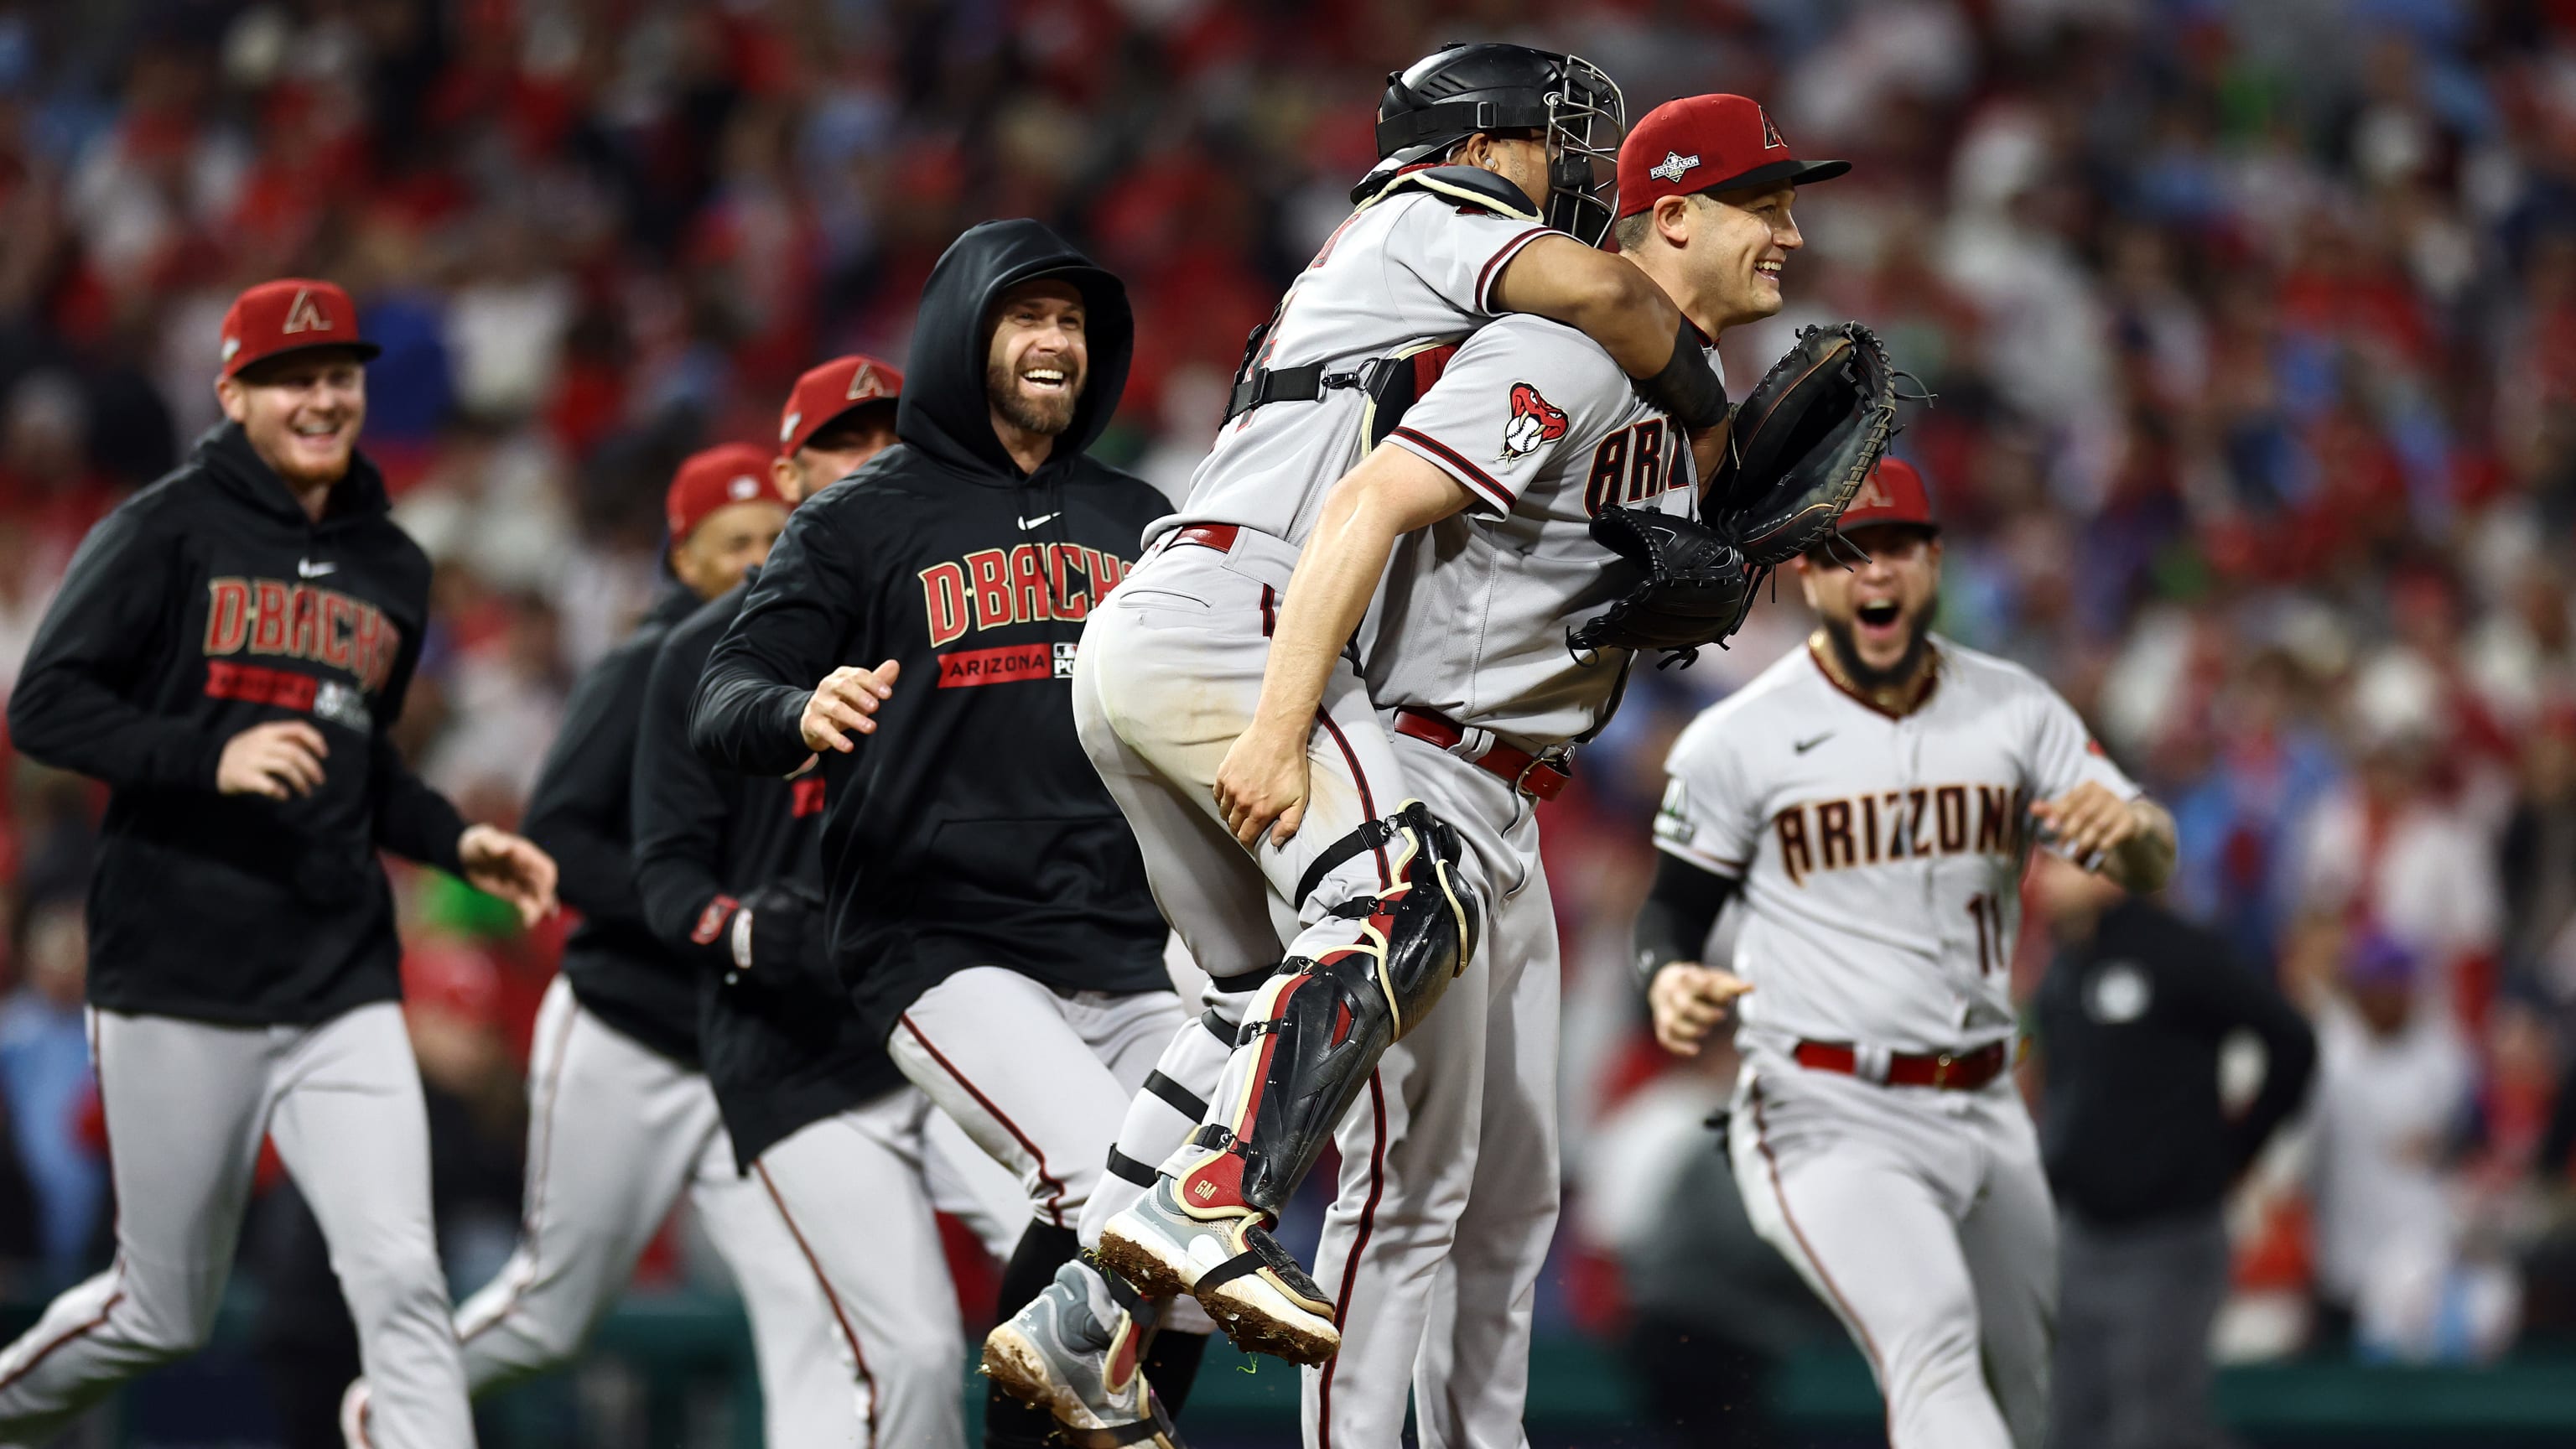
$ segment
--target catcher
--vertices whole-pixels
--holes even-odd
[[[1239,844],[1292,838],[1311,788],[1308,736],[1345,643],[1357,636],[1362,675],[1411,793],[1393,829],[1363,842],[1415,881],[1338,959],[1290,959],[1258,992],[1200,1129],[1165,1160],[1154,1191],[1106,1225],[1100,1256],[1148,1295],[1190,1289],[1222,1322],[1243,1307],[1226,1289],[1250,1276],[1192,1248],[1216,1222],[1285,1196],[1335,1132],[1343,1169],[1316,1266],[1339,1347],[1305,1396],[1308,1443],[1395,1443],[1411,1391],[1424,1444],[1513,1443],[1519,1434],[1534,1283],[1556,1220],[1557,943],[1532,807],[1567,785],[1570,749],[1606,723],[1637,650],[1718,643],[1743,619],[1756,570],[1783,561],[1826,532],[1884,444],[1892,413],[1887,366],[1865,329],[1816,331],[1748,402],[1742,448],[1777,471],[1732,470],[1723,509],[1701,522],[1699,478],[1673,419],[1639,397],[1599,345],[1544,319],[1507,316],[1473,334],[1364,461],[1329,489],[1278,608],[1258,711],[1217,768],[1215,794]],[[1843,162],[1792,162],[1757,105],[1739,96],[1705,96],[1664,106],[1641,121],[1619,155],[1621,248],[1707,338],[1780,309],[1780,270],[1802,241],[1791,214],[1796,183],[1841,174]],[[1405,912],[1458,910],[1477,928],[1439,958],[1404,959]],[[1121,592],[1108,612],[1150,618],[1176,601]],[[1454,980],[1465,1000],[1434,1011]]]

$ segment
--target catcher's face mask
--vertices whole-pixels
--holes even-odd
[[[1619,147],[1625,130],[1624,98],[1618,86],[1601,68],[1582,58],[1568,55],[1557,87],[1547,95],[1546,139],[1550,188],[1545,220],[1590,245],[1599,246],[1617,212],[1617,167]]]

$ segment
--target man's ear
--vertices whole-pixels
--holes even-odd
[[[788,499],[801,503],[803,496],[802,470],[787,456],[772,457],[770,466],[774,481],[780,493]]]
[[[216,380],[214,387],[221,409],[228,420],[238,424],[246,421],[247,401],[244,387],[236,378],[223,377]]]
[[[1692,213],[1692,198],[1687,195],[1673,195],[1657,199],[1651,212],[1655,233],[1671,245],[1678,248],[1687,247],[1695,222]]]

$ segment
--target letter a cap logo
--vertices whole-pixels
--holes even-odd
[[[299,287],[288,309],[286,318],[281,330],[283,334],[294,334],[299,332],[332,330],[332,320],[313,299],[311,287]]]
[[[362,361],[374,358],[382,350],[360,336],[357,310],[346,291],[331,282],[306,278],[286,278],[259,284],[240,293],[226,313],[220,332],[220,375],[230,378],[257,363],[295,350],[326,347],[351,351]]]

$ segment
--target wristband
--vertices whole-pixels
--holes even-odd
[[[1673,354],[1657,375],[1637,382],[1638,393],[1650,404],[1665,412],[1687,431],[1697,431],[1719,425],[1729,417],[1729,401],[1723,383],[1703,351],[1696,328],[1685,318],[1678,326]]]
[[[752,934],[753,912],[749,907],[736,910],[731,926],[730,935],[731,954],[737,970],[748,972],[753,967]]]

